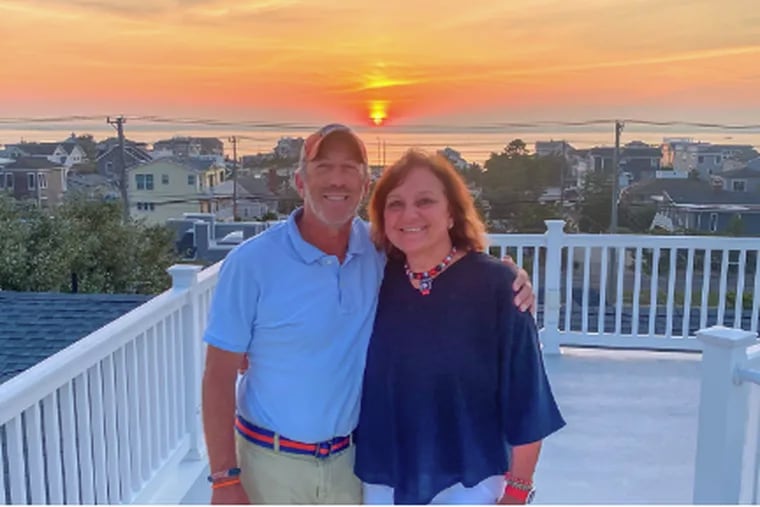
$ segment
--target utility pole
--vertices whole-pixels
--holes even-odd
[[[624,124],[620,121],[615,121],[615,145],[613,155],[612,171],[613,175],[612,182],[612,201],[611,210],[610,233],[615,234],[617,233],[618,221],[618,209],[619,179],[620,175],[619,170],[619,163],[620,139]]]
[[[238,214],[237,211],[237,146],[238,140],[236,136],[233,136],[228,139],[232,143],[233,151],[233,221],[237,221]]]
[[[560,170],[560,212],[562,215],[563,220],[564,218],[564,201],[565,179],[565,174],[567,166],[567,160],[566,149],[567,143],[564,139],[562,142],[562,162]]]
[[[119,154],[120,186],[123,208],[123,220],[125,223],[129,221],[130,213],[130,208],[128,196],[128,178],[126,168],[124,135],[123,130],[123,124],[127,121],[122,115],[112,120],[109,116],[107,119],[107,123],[115,127],[117,131],[119,145],[118,156]]]

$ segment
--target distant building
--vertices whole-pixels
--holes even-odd
[[[757,158],[747,163],[743,168],[722,172],[717,178],[722,184],[724,189],[728,191],[754,193],[760,195],[760,158]]]
[[[29,200],[35,202],[37,206],[44,208],[54,207],[61,203],[66,187],[66,170],[62,165],[52,162],[46,158],[38,157],[22,157],[0,166],[0,191],[4,191],[19,200]]]
[[[225,180],[225,165],[213,160],[163,158],[138,165],[129,169],[129,182],[128,187],[130,214],[133,218],[142,219],[151,224],[164,224],[168,219],[182,217],[184,213],[194,213],[208,211],[203,204],[209,201],[210,189]]]
[[[300,156],[300,152],[304,142],[303,138],[282,137],[278,141],[274,149],[274,153],[277,158],[291,160],[298,160]]]
[[[619,170],[621,174],[626,176],[627,180],[631,182],[643,181],[655,178],[660,167],[662,155],[661,149],[638,141],[634,141],[621,147],[619,155]],[[614,147],[596,147],[588,150],[589,168],[597,172],[612,172],[614,153]]]
[[[745,162],[760,155],[751,145],[717,144],[698,142],[691,138],[665,138],[661,147],[662,155],[661,166],[672,168],[673,172],[689,175],[692,171],[696,171],[701,179],[707,180],[713,175],[719,174],[724,171],[736,168],[734,162]]]
[[[118,141],[109,143],[99,144],[99,154],[96,162],[98,174],[116,181],[120,181],[120,153]],[[127,171],[132,167],[142,163],[151,162],[153,159],[147,151],[144,144],[128,142],[125,142],[124,157],[125,164]]]
[[[153,144],[153,158],[160,158],[171,157],[180,158],[218,158],[223,161],[224,155],[224,144],[219,138],[205,137],[182,137],[178,136],[170,139],[160,140]]]
[[[536,141],[534,148],[536,156],[540,157],[555,156],[563,156],[567,158],[576,151],[567,141],[562,140],[558,141],[551,140],[549,141]]]

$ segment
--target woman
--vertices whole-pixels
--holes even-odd
[[[533,493],[532,479],[542,439],[565,425],[554,400],[543,366],[535,322],[531,315],[513,306],[512,270],[486,254],[485,230],[464,182],[445,159],[412,150],[385,171],[377,183],[369,207],[373,239],[388,255],[366,367],[357,439],[356,474],[365,484],[364,503],[529,503]]]

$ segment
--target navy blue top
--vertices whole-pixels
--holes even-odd
[[[357,430],[356,475],[365,482],[393,487],[395,504],[427,504],[439,492],[456,483],[471,487],[488,477],[508,471],[509,447],[538,441],[559,429],[565,424],[553,397],[544,368],[534,320],[529,313],[520,312],[514,304],[513,272],[498,260],[481,253],[469,253],[438,276],[429,295],[422,295],[408,282],[401,262],[389,260],[386,267],[367,359],[359,424]]]

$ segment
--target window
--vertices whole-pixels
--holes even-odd
[[[27,173],[27,186],[28,190],[32,190],[36,189],[35,173]]]
[[[12,173],[6,173],[5,176],[6,184],[5,182],[5,187],[8,189],[13,189],[15,184],[14,179],[14,174]]]
[[[704,156],[698,156],[698,163],[704,163]]]
[[[47,175],[38,173],[37,176],[37,182],[40,189],[47,189]]]
[[[737,192],[745,192],[746,190],[746,181],[744,180],[732,180],[732,191]]]
[[[154,211],[155,209],[155,203],[141,202],[137,202],[137,209],[141,211]]]
[[[4,189],[5,187],[5,183],[6,177],[4,173],[0,173],[0,189]]]
[[[164,185],[168,185],[169,183],[169,175],[165,174],[162,174],[162,184]]]
[[[711,213],[710,216],[710,230],[711,232],[715,232],[717,231],[718,221],[718,214],[716,213]]]
[[[715,163],[716,165],[720,165],[721,163],[721,156],[715,156]]]
[[[107,173],[108,173],[112,172],[113,168],[113,163],[109,161],[110,162],[106,162],[105,167]]]
[[[138,174],[136,177],[136,185],[138,190],[154,190],[153,174],[148,174],[142,175]]]
[[[196,186],[196,176],[192,174],[190,175],[188,175],[187,180],[188,185]]]

